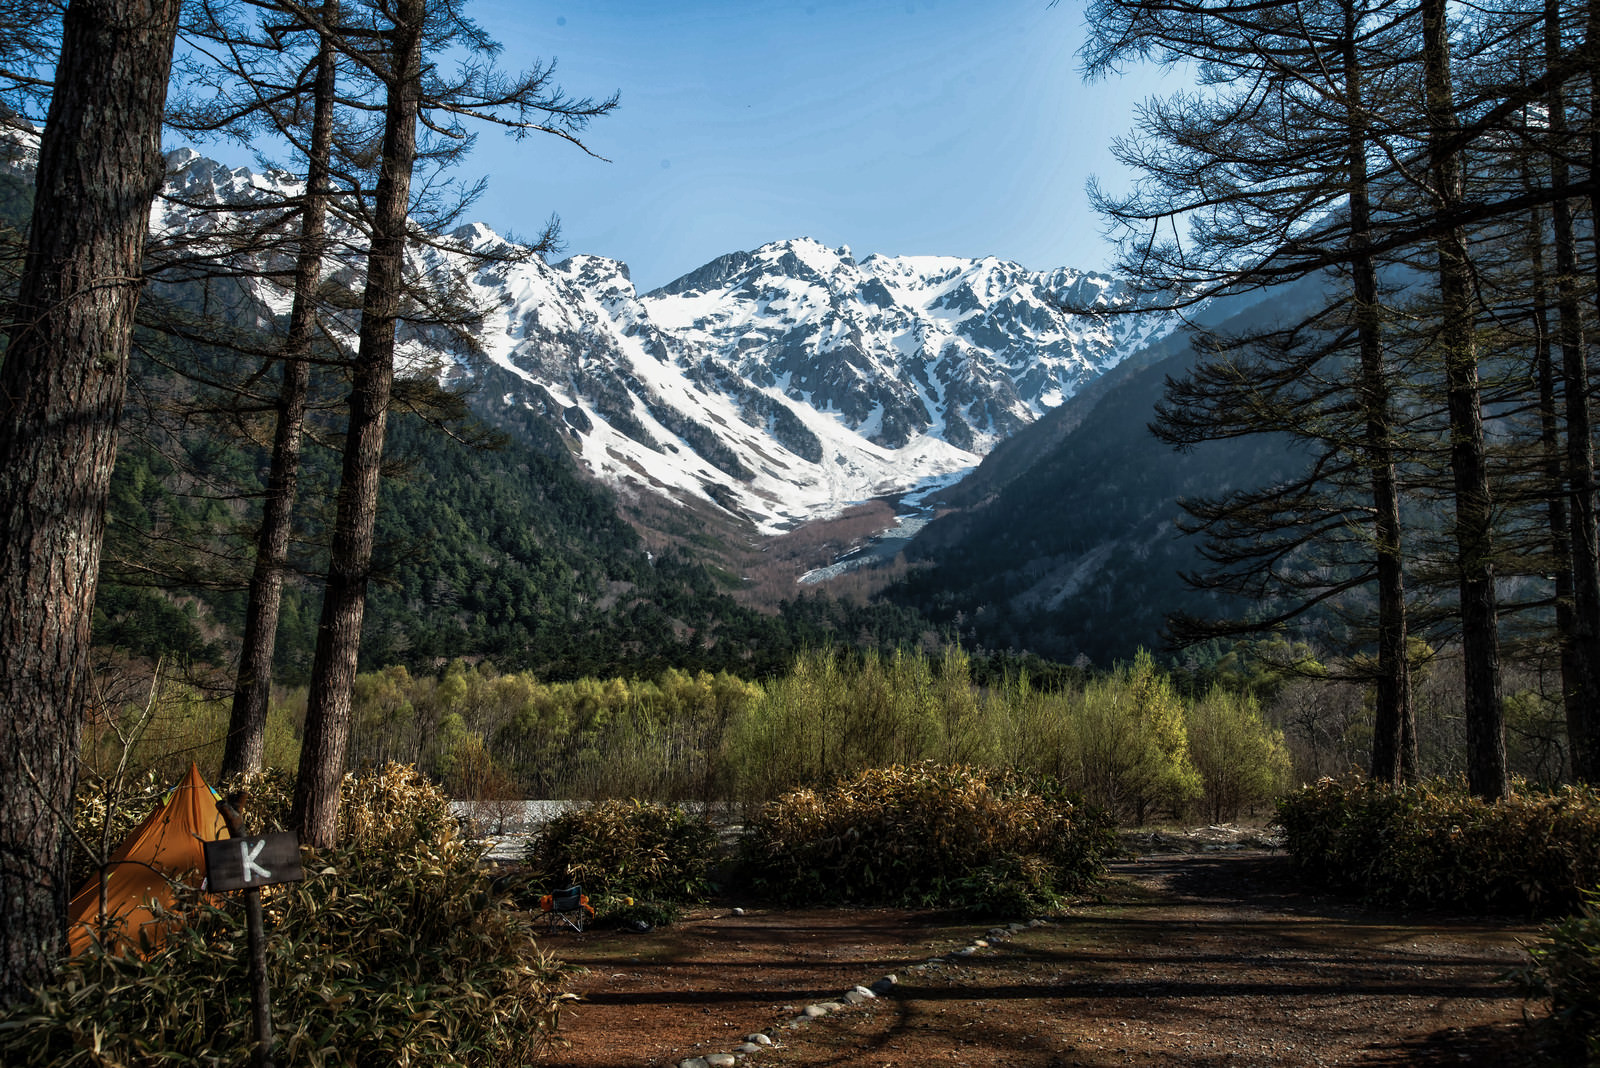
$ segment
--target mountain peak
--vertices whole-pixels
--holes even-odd
[[[800,236],[726,254],[641,297],[624,262],[580,253],[552,265],[536,257],[507,257],[486,263],[430,245],[412,251],[419,276],[454,275],[484,311],[475,355],[432,350],[425,328],[409,335],[407,371],[479,379],[473,402],[493,424],[518,425],[530,413],[549,421],[580,465],[626,492],[656,494],[733,514],[769,533],[837,512],[861,500],[903,492],[969,470],[999,441],[1031,423],[1134,350],[1173,328],[1167,315],[1102,315],[1100,308],[1125,310],[1132,299],[1118,282],[1066,269],[1035,273],[994,257],[852,255],[851,248]],[[257,176],[181,149],[169,154],[170,183],[188,198],[234,196],[242,185],[266,199],[292,183],[285,176]],[[466,251],[497,251],[512,244],[483,223],[472,223],[449,234]],[[169,228],[203,225],[198,213],[169,203],[162,221]],[[284,295],[261,281],[265,308],[285,307]],[[1062,313],[1070,293],[1087,314]]]
[[[765,254],[774,253],[778,254],[791,253],[811,264],[835,266],[841,263],[852,265],[856,263],[848,245],[831,248],[809,236],[771,242],[758,248],[754,254],[760,259]]]

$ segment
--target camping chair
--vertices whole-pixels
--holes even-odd
[[[564,927],[582,934],[586,920],[595,914],[580,884],[566,889],[545,895],[540,900],[541,909],[551,933]]]

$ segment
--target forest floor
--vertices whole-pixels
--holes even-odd
[[[1521,963],[1537,926],[1490,919],[1371,912],[1297,888],[1286,857],[1247,837],[1201,834],[1145,835],[1132,841],[1141,856],[1113,864],[1109,878],[1051,922],[996,938],[968,955],[947,956],[987,936],[988,925],[937,913],[875,908],[761,909],[729,899],[691,912],[678,924],[640,934],[601,929],[546,938],[544,948],[580,969],[568,987],[582,998],[561,1016],[566,1043],[542,1062],[553,1068],[632,1068],[676,1064],[684,1058],[733,1051],[753,1032],[767,1032],[776,1044],[747,1058],[751,1066],[851,1066],[1000,1065],[1051,1068],[1070,1065],[1488,1065],[1540,1063],[1542,1005],[1525,1003],[1504,980]],[[899,980],[887,995],[791,1026],[804,1009],[891,974]]]

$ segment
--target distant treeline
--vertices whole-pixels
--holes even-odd
[[[456,659],[438,675],[413,673],[401,665],[361,675],[356,682],[350,764],[415,763],[462,797],[491,800],[512,797],[695,799],[749,805],[762,803],[793,787],[825,785],[868,768],[925,760],[1011,769],[1046,777],[1133,820],[1178,816],[1229,818],[1274,796],[1288,783],[1290,764],[1282,733],[1266,724],[1253,698],[1219,685],[1184,697],[1147,652],[1103,675],[1061,668],[1041,686],[1025,669],[1005,671],[953,648],[939,655],[813,650],[796,655],[786,675],[756,683],[725,672],[666,670],[654,677],[549,682]],[[219,764],[227,709],[180,687],[170,689],[134,760],[171,773],[196,757],[203,768]],[[294,767],[303,695],[274,706],[268,734],[268,764]],[[101,759],[112,759],[115,735],[100,731]]]

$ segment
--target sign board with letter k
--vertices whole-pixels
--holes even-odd
[[[208,871],[207,889],[216,892],[258,888],[279,883],[302,881],[303,877],[297,834],[290,832],[275,832],[261,836],[224,839],[205,843],[205,854]]]

